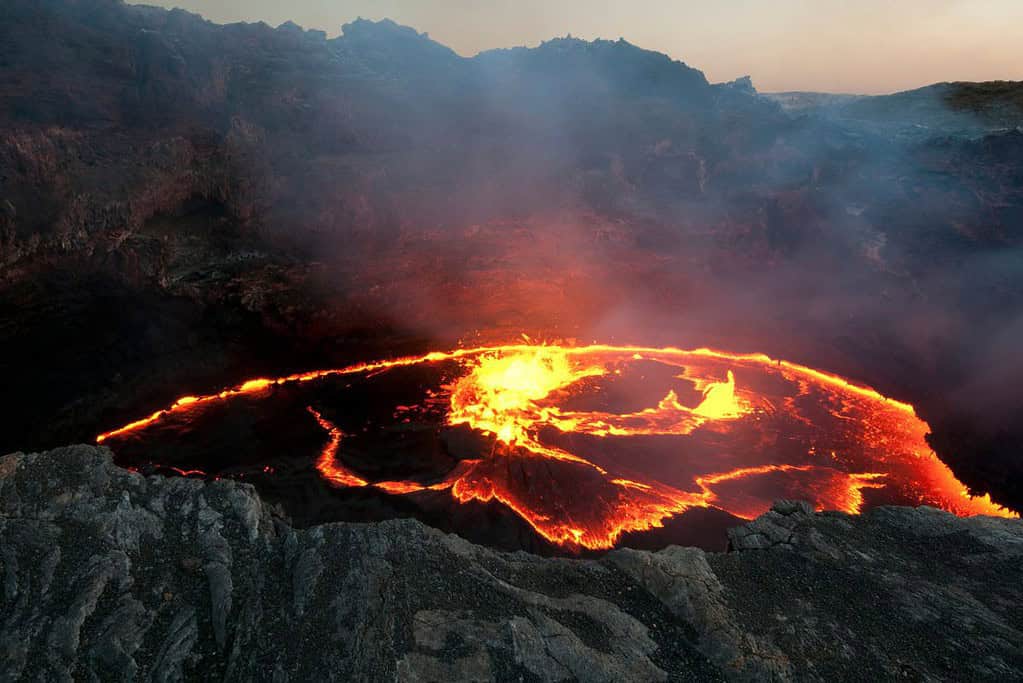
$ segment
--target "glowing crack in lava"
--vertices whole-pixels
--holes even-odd
[[[427,484],[409,480],[371,481],[345,464],[343,431],[311,406],[307,409],[328,439],[315,463],[318,473],[335,488],[372,487],[394,495],[447,490],[456,501],[497,501],[518,514],[541,536],[564,547],[611,548],[622,533],[646,531],[691,508],[712,506],[746,519],[765,512],[776,497],[808,499],[819,508],[859,513],[870,489],[872,502],[934,505],[960,515],[983,514],[1017,516],[984,496],[971,496],[924,440],[929,428],[909,406],[836,376],[760,354],[732,354],[720,351],[597,345],[582,347],[521,344],[456,350],[246,382],[215,394],[183,397],[166,409],[99,436],[97,442],[119,439],[169,419],[186,420],[203,405],[271,394],[273,387],[346,375],[366,375],[427,364],[454,364],[458,372],[444,390],[447,424],[490,437],[494,447],[460,462],[439,481]]]

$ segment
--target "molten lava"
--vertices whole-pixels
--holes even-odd
[[[307,408],[327,438],[315,465],[321,476],[335,488],[370,487],[395,495],[447,490],[456,501],[497,501],[516,513],[544,538],[567,547],[611,548],[623,533],[647,530],[690,508],[713,506],[745,519],[765,512],[776,497],[812,499],[818,508],[857,513],[865,507],[867,489],[873,501],[934,505],[958,514],[1016,515],[983,496],[972,497],[924,440],[929,428],[909,406],[836,376],[758,354],[731,354],[719,351],[596,345],[583,347],[523,344],[441,352],[267,379],[253,379],[215,394],[183,397],[165,409],[97,437],[99,442],[126,437],[165,420],[188,420],[201,406],[272,394],[272,388],[345,375],[362,375],[428,364],[456,363],[456,376],[444,389],[447,424],[490,437],[494,446],[460,462],[438,482],[427,484],[406,480],[373,482],[344,463],[344,432],[318,410]],[[396,408],[407,423],[418,407],[401,405]]]

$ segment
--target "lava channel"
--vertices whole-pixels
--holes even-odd
[[[213,394],[182,397],[165,409],[97,436],[97,442],[114,442],[168,420],[187,420],[202,406],[271,395],[274,386],[297,385],[348,375],[368,375],[428,364],[456,363],[460,369],[453,381],[440,388],[447,425],[487,436],[494,446],[458,463],[439,481],[427,484],[411,480],[372,481],[344,463],[345,433],[322,413],[308,406],[311,421],[322,430],[326,439],[315,465],[323,480],[338,488],[370,487],[395,496],[445,490],[460,503],[496,501],[518,514],[542,537],[565,548],[612,548],[621,535],[662,526],[666,519],[696,507],[715,507],[746,520],[765,512],[775,498],[810,499],[819,508],[858,513],[868,506],[886,503],[936,506],[959,515],[1018,516],[982,495],[973,497],[926,443],[928,425],[916,415],[913,407],[834,375],[759,354],[734,354],[715,350],[596,345],[582,347],[518,344],[454,350],[249,381]]]

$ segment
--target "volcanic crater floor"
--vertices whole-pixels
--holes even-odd
[[[527,343],[439,352],[270,378],[255,378],[213,393],[184,396],[167,408],[102,434],[98,440],[113,449],[118,464],[141,472],[248,481],[298,525],[414,517],[430,525],[500,549],[574,555],[620,546],[653,549],[675,543],[724,551],[727,529],[763,514],[779,498],[808,500],[816,509],[855,513],[888,504],[930,505],[959,514],[1015,515],[984,496],[972,496],[927,445],[927,426],[910,407],[834,375],[756,354],[627,346],[568,347]]]

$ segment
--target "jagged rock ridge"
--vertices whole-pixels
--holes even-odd
[[[960,519],[933,509],[882,508],[862,517],[812,512],[802,503],[782,501],[769,513],[730,534],[734,552],[719,554],[672,546],[656,553],[621,549],[596,560],[549,559],[490,551],[408,520],[294,529],[243,483],[140,476],[113,466],[106,450],[77,445],[42,454],[13,454],[0,459],[0,677],[35,680],[178,680],[199,677],[233,680],[701,680],[734,679],[817,680],[914,679],[1005,680],[1023,675],[1023,522],[988,518]]]

